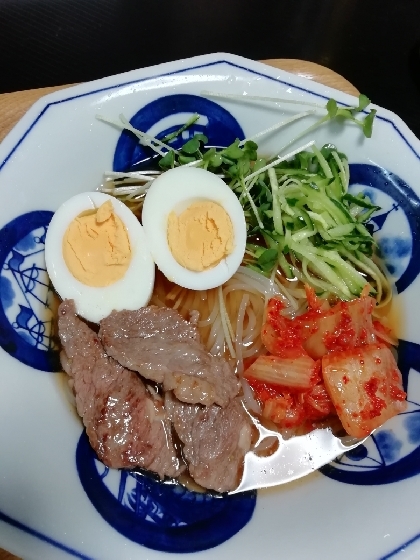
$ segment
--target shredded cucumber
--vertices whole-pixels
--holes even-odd
[[[291,161],[277,165],[269,174],[271,201],[262,190],[253,194],[260,208],[268,205],[273,210],[271,214],[265,212],[263,221],[266,243],[269,231],[271,232],[269,249],[278,248],[279,256],[271,266],[279,266],[288,279],[292,276],[284,250],[285,245],[302,264],[301,279],[318,290],[326,291],[347,300],[358,296],[369,281],[372,295],[377,297],[378,302],[385,303],[391,292],[389,282],[375,262],[376,243],[365,224],[377,208],[368,198],[361,195],[348,195],[348,167],[346,158],[330,145],[320,150],[312,146],[313,154],[305,152],[299,154]],[[249,228],[252,233],[257,233],[254,223],[250,215]]]
[[[364,194],[349,194],[349,168],[347,157],[329,143],[320,149],[311,141],[287,154],[266,160],[259,156],[255,139],[305,116],[310,112],[305,112],[273,126],[250,139],[238,140],[224,149],[206,148],[207,138],[202,134],[196,135],[177,150],[164,142],[171,142],[196,120],[196,116],[169,137],[159,140],[136,130],[122,116],[120,126],[136,134],[140,141],[162,156],[158,164],[163,170],[181,165],[202,167],[223,177],[241,203],[247,223],[248,242],[244,264],[269,276],[277,269],[288,279],[297,278],[307,283],[325,298],[332,295],[348,300],[359,296],[366,286],[370,284],[370,293],[376,297],[378,304],[386,304],[391,294],[391,286],[378,264],[376,243],[366,225],[377,208]],[[362,95],[358,107],[339,108],[334,100],[330,100],[326,107],[328,114],[307,130],[307,132],[338,116],[360,126],[366,136],[370,137],[375,109],[363,119],[356,120],[356,113],[363,111],[370,101]],[[146,186],[140,185],[139,197],[144,196]],[[265,242],[265,247],[254,241],[258,238]],[[136,198],[131,190],[130,201]],[[118,195],[117,184],[113,194]],[[107,122],[116,123],[102,117]],[[123,200],[125,191],[121,190]]]

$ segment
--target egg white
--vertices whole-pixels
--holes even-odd
[[[55,289],[62,299],[74,299],[77,313],[89,321],[96,323],[107,316],[114,310],[134,310],[146,305],[150,299],[154,284],[155,269],[154,264],[142,226],[134,215],[124,204],[113,197],[99,192],[86,192],[77,195],[66,201],[55,213],[48,228],[45,244],[45,256],[47,271]],[[126,228],[130,244],[132,257],[128,268],[125,274],[121,279],[106,287],[89,287],[78,280],[72,275],[65,262],[62,249],[63,238],[68,227],[73,220],[84,211],[98,208],[109,199],[112,203],[114,212],[121,220]]]
[[[151,252],[157,266],[168,279],[183,287],[196,290],[210,289],[219,286],[229,279],[238,269],[244,256],[246,241],[246,224],[243,210],[237,197],[223,180],[214,174],[203,169],[190,167],[179,167],[167,171],[154,180],[145,198],[142,214],[142,221],[145,232],[148,239]],[[168,244],[167,235],[167,224],[169,214],[173,211],[178,215],[195,202],[207,200],[221,205],[231,219],[234,235],[234,247],[231,253],[213,268],[199,272],[189,270],[178,263],[173,256]]]

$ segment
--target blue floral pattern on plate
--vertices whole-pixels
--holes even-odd
[[[132,126],[142,131],[146,131],[159,139],[180,129],[192,115],[199,114],[201,118],[179,136],[170,142],[170,145],[176,149],[183,145],[188,139],[198,133],[204,133],[209,140],[209,146],[226,146],[238,139],[244,139],[244,133],[239,124],[229,112],[214,102],[199,96],[180,94],[161,97],[141,108],[130,120]],[[149,168],[158,157],[153,150],[140,144],[134,134],[124,131],[121,135],[115,150],[113,166],[114,171],[119,171],[123,172],[134,171],[147,167]]]
[[[44,248],[46,231],[52,216],[52,212],[36,211],[18,217],[0,230],[0,344],[3,349],[26,365],[45,371],[60,371],[58,344],[56,336],[54,319],[57,302],[45,268]]]
[[[249,492],[237,495],[220,497],[191,491],[177,484],[162,484],[151,477],[137,472],[124,470],[110,470],[97,460],[84,432],[78,444],[76,455],[76,463],[82,485],[95,508],[113,528],[135,542],[152,549],[168,552],[195,552],[215,547],[230,538],[245,526],[252,516],[256,501],[256,492]]]
[[[45,271],[41,261],[34,261],[35,255],[30,256],[31,248],[23,248],[31,243],[31,238],[38,243],[42,238],[42,228],[46,228],[49,220],[46,216],[49,212],[32,212],[42,220],[31,222],[29,230],[25,225],[25,219],[21,216],[0,230],[0,276],[1,280],[0,331],[0,343],[4,349],[19,360],[37,369],[54,372],[54,367],[59,367],[53,332],[49,328],[49,318],[38,311],[38,305],[48,300],[43,291],[40,296],[34,286],[48,290],[42,276]],[[77,454],[82,463],[79,474],[86,493],[105,519],[114,526],[113,511],[121,513],[121,509],[136,516],[144,520],[148,506],[143,504],[153,504],[151,517],[161,531],[168,531],[171,523],[182,527],[182,516],[165,510],[165,500],[159,501],[159,489],[154,489],[152,483],[142,484],[138,476],[120,471],[107,471],[95,458],[83,434],[77,448]],[[364,167],[361,171],[363,176],[359,183],[372,195],[377,191],[378,202],[384,193],[388,206],[380,202],[385,211],[372,219],[372,227],[382,239],[381,248],[389,269],[397,281],[400,292],[404,291],[414,279],[418,271],[416,267],[419,247],[417,236],[419,231],[417,197],[411,197],[412,205],[404,206],[404,197],[413,190],[392,174],[396,191],[390,194],[383,184],[376,187],[375,180],[367,181]],[[404,462],[409,477],[415,474],[411,466],[412,462],[420,463],[416,454],[420,442],[418,404],[411,402],[409,411],[397,419],[401,424],[380,431],[369,443],[333,465],[336,475],[344,469],[342,462],[349,461],[348,473],[357,464],[363,467],[363,461],[370,461],[374,468],[369,470],[364,465],[363,470],[372,473],[372,478],[383,477],[383,483],[392,481],[392,465],[398,465],[400,480]],[[419,348],[411,343],[402,341],[400,347],[400,366],[403,372],[409,395],[420,394],[420,387],[416,387],[417,379]],[[402,211],[408,226],[397,241],[393,235],[384,234],[393,217]],[[0,166],[1,170],[48,108],[63,102],[59,100],[47,104]],[[63,545],[15,522],[6,516],[3,520],[64,550]],[[174,130],[176,125],[161,118],[161,129],[154,132],[159,136]],[[139,168],[144,154],[131,152],[130,169]],[[18,301],[17,296],[22,297],[28,291],[35,293],[36,304]],[[247,496],[246,506],[250,517],[255,506],[255,496]],[[279,78],[269,77],[262,71],[248,70],[252,74],[275,81]],[[20,224],[18,234],[10,236],[9,225]],[[10,277],[13,271],[22,282],[23,290]],[[387,174],[385,170],[371,166],[373,174]],[[236,136],[244,138],[233,125],[232,130],[232,141]],[[204,537],[201,550],[219,543],[209,544]],[[398,131],[408,148],[415,153],[408,140]],[[384,116],[378,116],[383,121],[389,123],[397,130],[396,125]],[[92,487],[85,475],[84,468],[92,475]],[[245,69],[241,65],[226,62],[233,69]],[[85,557],[68,548],[68,553],[80,557]],[[356,477],[355,484],[364,484],[360,477]],[[207,516],[206,508],[202,508],[200,515]],[[129,135],[125,134],[125,142],[130,145]],[[356,167],[352,165],[352,176],[354,180]],[[119,162],[114,159],[114,169],[118,168]],[[300,86],[296,86],[303,92],[310,91]],[[118,529],[123,535],[126,528],[122,527]],[[204,132],[197,123],[197,132]],[[152,543],[150,547],[163,551]],[[102,497],[95,496],[95,488]],[[135,542],[141,542],[135,538],[127,536]],[[2,243],[7,240],[7,250]],[[81,96],[91,94],[82,91]],[[13,255],[16,250],[22,256]]]
[[[350,164],[351,190],[367,194],[376,205],[381,206],[381,210],[376,213],[370,221],[371,229],[377,240],[386,266],[395,283],[398,293],[402,293],[413,282],[420,272],[420,200],[411,187],[395,174],[378,166],[362,164]]]

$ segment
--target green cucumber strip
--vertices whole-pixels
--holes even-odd
[[[284,231],[282,219],[281,214],[281,208],[279,198],[279,187],[277,178],[275,170],[271,167],[268,171],[268,175],[270,182],[272,192],[273,214],[273,222],[275,231],[283,236]]]
[[[330,179],[334,177],[333,176],[330,166],[329,166],[327,161],[324,157],[319,149],[314,145],[312,145],[312,149],[317,158],[326,178]]]

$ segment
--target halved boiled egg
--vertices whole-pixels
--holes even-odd
[[[220,177],[203,169],[190,167],[179,167],[167,171],[154,180],[145,198],[142,215],[142,223],[149,242],[152,255],[158,267],[168,279],[183,287],[198,290],[210,289],[219,286],[229,279],[237,270],[241,263],[244,255],[246,242],[246,224],[243,210],[238,199],[229,187]]]
[[[155,268],[143,228],[134,215],[123,203],[108,195],[97,192],[86,192],[77,195],[66,201],[55,213],[48,228],[45,244],[45,255],[47,271],[56,291],[64,299],[74,299],[78,314],[88,320],[96,323],[110,314],[112,310],[133,310],[148,304],[154,285]]]

